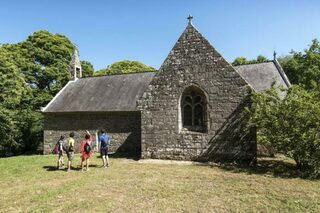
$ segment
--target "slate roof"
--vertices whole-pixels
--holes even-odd
[[[137,100],[141,97],[156,73],[157,72],[144,72],[142,73],[126,74],[76,79],[76,81],[70,81],[55,97],[46,107],[41,110],[45,113],[56,112],[96,112],[119,111],[138,111],[136,104]],[[248,84],[252,86],[255,91],[262,91],[270,88],[272,84],[276,81],[277,85],[281,85],[285,88],[289,88],[291,85],[281,67],[277,61],[268,61],[268,62],[244,65],[234,66],[236,70]]]
[[[85,78],[78,79],[74,81],[70,81],[41,112],[45,113],[54,112],[95,112],[118,111],[137,111],[136,106],[136,102],[143,94],[156,72],[144,72],[142,73],[127,74]]]
[[[285,88],[289,88],[291,85],[287,77],[279,64],[276,60],[272,60],[274,61],[271,61],[260,63],[244,65],[234,66],[236,70],[247,82],[249,84],[253,87],[253,89],[259,92],[267,89],[271,88],[273,82],[276,82],[276,86],[282,86]]]

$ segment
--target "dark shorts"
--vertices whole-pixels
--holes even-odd
[[[72,161],[74,156],[74,152],[67,152],[67,156],[69,161]]]
[[[105,149],[100,149],[101,158],[103,156],[107,156],[108,154],[108,148],[103,148]]]

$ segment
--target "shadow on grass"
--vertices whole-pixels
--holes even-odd
[[[114,152],[116,153],[110,153],[108,154],[109,158],[124,158],[133,160],[137,161],[140,160],[140,153],[120,153]],[[101,156],[99,155],[96,157],[101,159]]]
[[[58,170],[56,166],[43,166],[43,169],[46,169],[48,171],[58,171],[59,169]]]
[[[256,165],[255,166],[251,166],[229,165],[219,165],[218,167],[221,169],[232,172],[237,173],[257,174],[260,175],[271,175],[275,177],[286,178],[295,178],[300,177],[300,176],[295,164],[290,162],[287,162],[281,159],[273,159],[267,158],[269,159],[259,159]]]
[[[57,166],[53,166],[49,165],[51,166],[43,166],[43,170],[44,169],[47,171],[67,171],[67,170],[66,166],[65,168],[62,168],[58,169]],[[71,166],[71,170],[74,171],[80,171],[81,169],[81,167],[79,166],[75,167]],[[93,165],[89,165],[89,168],[98,168],[102,167],[102,166],[95,164],[91,164]]]

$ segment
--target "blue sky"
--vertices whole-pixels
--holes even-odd
[[[289,53],[291,49],[301,51],[306,48],[314,38],[320,39],[320,1],[314,0],[303,1],[291,0],[228,0],[224,1],[208,0],[160,0],[156,1],[138,0],[117,0],[112,1],[92,0],[31,0],[27,1],[7,0],[0,3],[0,43],[14,43],[25,40],[29,34],[41,29],[46,29],[53,33],[60,33],[69,37],[71,41],[78,46],[81,59],[90,61],[96,69],[100,69],[116,61],[125,59],[138,60],[146,64],[159,68],[187,24],[187,15],[192,14],[194,18],[193,22],[196,27],[218,50],[230,62],[239,55],[250,59],[262,54],[271,59],[274,48],[280,56]]]

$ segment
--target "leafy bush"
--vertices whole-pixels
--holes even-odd
[[[308,91],[299,86],[294,86],[289,89],[286,97],[281,99],[276,89],[274,88],[262,93],[254,93],[252,97],[253,106],[251,110],[252,115],[250,123],[258,128],[258,135],[263,138],[264,143],[271,145],[278,151],[294,159],[297,165],[297,169],[301,172],[302,175],[318,175],[320,172],[320,99],[319,90]]]

